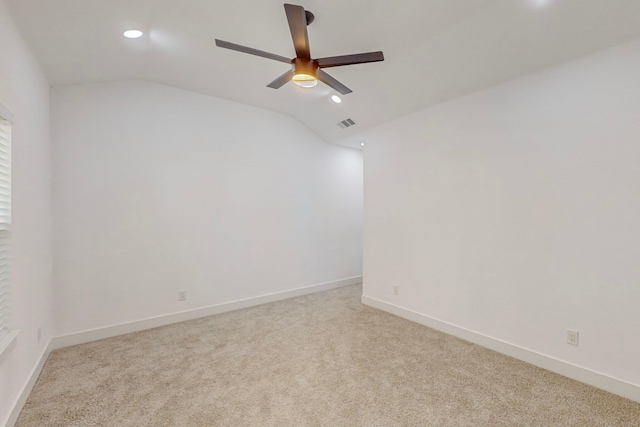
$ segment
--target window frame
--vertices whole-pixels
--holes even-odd
[[[5,303],[3,305],[4,310],[2,314],[4,318],[5,324],[4,330],[0,330],[0,364],[5,359],[10,350],[14,347],[19,331],[13,328],[11,322],[10,298],[11,292],[11,268],[9,260],[6,265],[6,275],[4,278]],[[11,132],[14,122],[13,114],[0,102],[0,120],[8,122],[9,126],[9,134],[6,157],[8,157],[8,162],[7,171],[8,175],[7,179],[6,190],[8,194],[8,201],[5,203],[9,206],[6,215],[5,220],[0,226],[2,232],[6,232],[7,248],[8,258],[10,258],[11,250],[11,210],[12,194],[11,190],[12,186],[11,177],[11,153],[12,137]]]

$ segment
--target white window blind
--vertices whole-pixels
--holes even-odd
[[[0,341],[8,332],[8,320],[10,265],[10,246],[11,224],[11,124],[0,116]]]

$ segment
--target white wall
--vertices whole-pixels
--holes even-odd
[[[0,50],[2,57],[0,61],[0,103],[13,114],[12,145],[13,201],[12,250],[12,287],[13,291],[12,326],[20,331],[15,347],[0,364],[0,425],[4,425],[42,355],[50,338],[51,314],[52,299],[51,294],[51,206],[49,140],[49,90],[48,83],[15,26],[3,1],[0,1]],[[37,327],[42,327],[43,337],[39,343],[37,337]]]
[[[328,282],[362,275],[362,155],[359,151],[329,145],[288,116],[144,81],[119,82],[54,88],[51,95],[54,191],[54,276],[56,333],[62,335]],[[188,301],[178,302],[178,290],[187,290]]]
[[[366,134],[364,218],[364,300],[423,319],[436,319],[531,351],[635,384],[637,399],[640,382],[640,152],[640,41],[619,47],[443,104],[382,125]],[[581,338],[578,348],[565,344],[565,330],[578,329]],[[392,284],[399,285],[399,296],[393,296]]]

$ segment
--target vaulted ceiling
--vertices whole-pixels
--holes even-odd
[[[291,58],[295,56],[282,1],[262,0],[5,0],[53,86],[125,79],[144,79],[289,114],[330,143],[355,144],[353,136],[364,129],[463,94],[490,86],[512,78],[640,37],[640,0],[319,0],[289,1],[315,13],[315,20],[308,28],[312,58],[384,50],[385,62],[330,68],[329,73],[354,91],[339,104],[331,103],[330,96],[336,93],[322,83],[311,89],[300,88],[290,83],[277,90],[266,88],[267,84],[288,70],[287,64],[215,47],[214,39],[218,38]],[[122,32],[136,27],[146,33],[141,39],[124,39]],[[350,117],[358,124],[342,130],[336,123]]]

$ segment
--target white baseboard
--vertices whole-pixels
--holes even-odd
[[[39,358],[36,364],[31,371],[27,380],[16,400],[8,417],[5,421],[5,427],[13,427],[15,424],[39,376],[52,349],[51,340],[44,349]]]
[[[251,298],[214,305],[135,321],[54,337],[51,344],[52,349],[57,349],[121,335],[180,322],[250,307],[313,293],[329,290],[362,282],[362,276],[349,278],[313,285]]]
[[[378,299],[362,295],[361,302],[368,306],[385,311],[406,319],[457,337],[495,351],[531,364],[581,382],[635,401],[640,403],[640,386],[556,358],[525,348],[443,321],[422,314]]]

